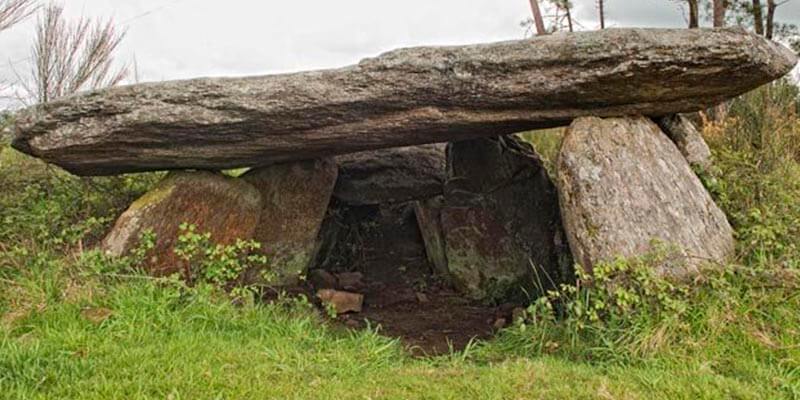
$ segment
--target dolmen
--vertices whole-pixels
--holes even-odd
[[[700,273],[700,266],[726,263],[734,249],[733,229],[693,171],[710,166],[710,153],[698,131],[681,114],[703,110],[779,78],[796,66],[796,56],[783,46],[737,29],[612,29],[595,32],[559,33],[525,40],[465,46],[425,47],[396,50],[342,69],[242,78],[210,78],[123,86],[76,95],[23,110],[16,116],[13,147],[82,176],[170,170],[166,178],[123,213],[101,246],[112,255],[130,253],[144,230],[154,230],[158,239],[147,266],[154,275],[178,272],[172,249],[180,223],[190,222],[222,243],[246,238],[261,242],[270,255],[279,285],[293,285],[313,268],[352,269],[422,259],[442,278],[470,299],[493,302],[531,290],[535,282],[562,282],[572,278],[575,263],[590,271],[596,263],[648,253],[660,241],[674,252],[657,270],[664,275],[690,278]],[[568,125],[555,170],[549,172],[534,148],[513,135],[520,132]],[[229,177],[220,170],[249,168],[241,177]],[[364,245],[365,234],[383,238],[378,246]]]

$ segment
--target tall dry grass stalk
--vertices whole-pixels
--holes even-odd
[[[21,22],[32,14],[39,8],[36,0],[0,0],[0,32],[4,31]],[[3,80],[0,80],[0,100],[10,99],[9,96],[3,95],[1,94],[8,90],[11,85],[7,82]]]
[[[800,163],[800,90],[795,84],[787,80],[782,80],[764,86],[731,101],[729,117],[722,121],[713,121],[705,120],[705,134],[707,139],[714,147],[746,152],[757,156],[760,167],[768,167],[789,160]]]
[[[29,80],[20,80],[28,97],[40,103],[51,101],[81,91],[116,85],[126,78],[129,72],[126,65],[114,71],[115,53],[125,35],[125,31],[119,31],[112,20],[102,21],[82,18],[71,24],[65,19],[63,6],[52,4],[45,7],[37,23],[35,41],[32,53],[33,65]]]
[[[36,0],[0,0],[0,31],[6,30],[22,21],[34,13],[38,7]]]

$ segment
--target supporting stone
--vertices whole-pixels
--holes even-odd
[[[447,273],[457,288],[470,298],[485,301],[499,300],[539,288],[548,287],[562,279],[569,269],[568,252],[561,230],[557,194],[540,159],[529,145],[509,136],[489,139],[480,139],[451,143],[447,150],[448,159],[444,198],[441,206],[432,203],[418,205],[418,217],[430,258],[446,263]]]
[[[644,117],[618,118],[605,119],[590,117],[575,120],[569,129],[562,145],[557,171],[561,211],[568,240],[576,261],[590,270],[596,263],[616,258],[642,255],[652,250],[652,241],[656,240],[675,247],[677,254],[658,268],[663,274],[684,276],[696,274],[700,264],[708,262],[724,263],[734,250],[733,231],[722,213],[676,147],[654,122]]]
[[[270,258],[270,264],[275,275],[275,280],[269,283],[280,286],[297,284],[301,276],[305,274],[315,258],[318,247],[317,237],[328,207],[337,177],[337,166],[331,158],[280,164],[251,170],[242,177],[259,191],[263,200],[257,226],[253,238],[263,244],[265,252]]]
[[[125,256],[140,245],[140,236],[149,229],[156,237],[155,247],[148,255],[145,267],[153,275],[166,275],[174,273],[185,273],[184,268],[174,252],[174,247],[180,233],[179,228],[182,223],[195,224],[199,233],[210,232],[212,241],[223,244],[232,244],[238,239],[251,239],[255,231],[261,207],[261,197],[256,189],[244,181],[210,172],[199,171],[195,172],[172,172],[153,189],[135,202],[120,216],[113,228],[103,241],[100,247],[108,254],[114,256]]]
[[[675,144],[692,167],[701,170],[707,170],[711,165],[711,152],[701,134],[690,120],[681,114],[675,114],[661,118],[656,121],[659,126]]]

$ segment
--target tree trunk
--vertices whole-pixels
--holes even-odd
[[[727,0],[713,0],[713,26],[716,28],[725,27],[725,17],[727,4]],[[713,109],[713,114],[717,122],[723,122],[727,116],[728,112],[727,102],[722,102]]]
[[[725,17],[727,4],[727,0],[713,0],[713,27],[725,27]]]
[[[604,0],[598,0],[598,5],[600,21],[600,25],[601,29],[605,29],[605,19],[604,4]]]
[[[760,35],[764,35],[764,25],[762,9],[761,0],[753,0],[752,5],[753,9],[752,10],[754,21],[754,25],[756,33]]]
[[[538,0],[530,0],[530,3],[533,15],[533,18],[537,33],[537,35],[543,35],[547,33],[545,27]]]
[[[569,4],[568,3],[565,7],[567,21],[568,23],[569,32],[574,32],[571,12]]]
[[[699,28],[699,11],[698,0],[688,0],[689,10],[689,28],[694,29]]]
[[[774,33],[774,20],[775,10],[777,6],[774,0],[767,0],[766,36],[769,40],[773,39]]]

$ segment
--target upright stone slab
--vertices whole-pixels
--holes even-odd
[[[156,236],[155,248],[148,255],[148,261],[145,266],[153,275],[165,275],[185,272],[173,250],[180,232],[179,228],[182,223],[195,224],[199,233],[209,232],[214,243],[230,244],[239,239],[249,239],[253,237],[259,217],[261,206],[261,196],[252,186],[243,181],[217,173],[199,171],[195,172],[172,172],[153,189],[131,205],[116,222],[114,227],[101,244],[101,248],[112,256],[125,256],[140,245],[140,236],[148,229]]]
[[[537,279],[546,285],[551,281],[559,281],[568,268],[568,255],[561,231],[557,193],[540,159],[530,146],[508,135],[508,137],[469,140],[449,144],[447,150],[447,178],[442,208],[417,213],[429,252],[433,252],[433,259],[446,260],[448,275],[458,289],[470,298],[486,301],[499,300],[523,293],[523,289],[530,290]],[[434,228],[425,224],[440,222],[441,236],[436,235]],[[436,253],[443,241],[445,255]]]
[[[243,179],[253,185],[261,194],[263,200],[257,227],[254,234],[254,239],[262,243],[264,249],[270,257],[270,264],[276,276],[272,284],[279,285],[292,285],[298,283],[298,278],[305,273],[315,257],[318,246],[317,238],[337,177],[337,168],[333,159],[321,159],[280,164],[251,170],[244,175]]]
[[[695,273],[699,264],[706,261],[724,262],[731,254],[734,248],[732,230],[723,213],[714,203],[712,199],[677,148],[655,123],[643,117],[601,119],[590,117],[575,120],[569,129],[562,145],[558,166],[559,193],[563,221],[572,252],[577,262],[590,269],[597,263],[620,256],[627,257],[641,255],[651,250],[652,241],[657,240],[677,248],[677,256],[659,267],[662,273],[680,276]]]
[[[425,246],[426,257],[438,276],[449,281],[451,280],[448,265],[444,235],[441,225],[441,213],[443,206],[444,196],[438,196],[430,199],[415,202],[415,214],[420,232],[422,238]]]
[[[675,144],[691,166],[704,170],[708,169],[711,165],[711,152],[701,134],[690,120],[681,114],[675,114],[658,119],[656,122],[661,128]]]

